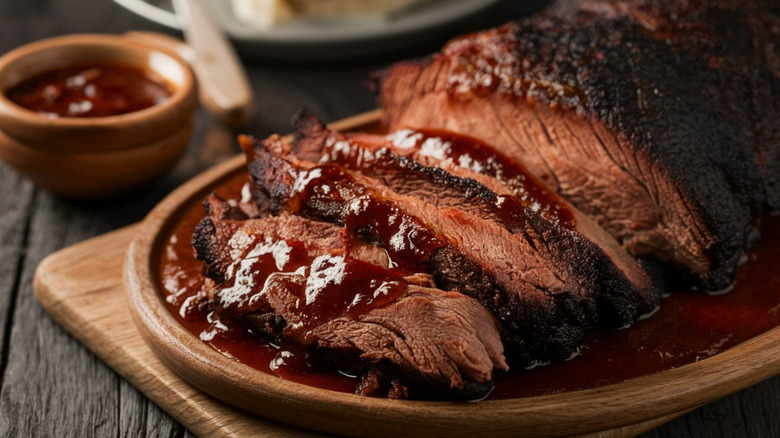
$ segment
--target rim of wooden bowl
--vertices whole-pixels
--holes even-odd
[[[594,388],[549,395],[503,400],[489,400],[476,403],[439,402],[369,398],[307,386],[264,373],[227,357],[202,342],[178,323],[165,307],[158,279],[159,254],[169,230],[194,202],[200,202],[213,188],[244,171],[244,158],[238,156],[188,181],[163,200],[144,220],[127,253],[124,272],[130,307],[135,323],[151,348],[170,368],[194,386],[216,398],[255,414],[299,427],[354,436],[391,437],[402,435],[429,436],[474,437],[474,433],[489,436],[555,436],[590,433],[635,425],[693,409],[780,373],[780,327],[768,331],[719,354],[695,363],[618,383]],[[376,111],[344,121],[341,128],[356,128],[356,122],[376,121]]]
[[[76,136],[80,141],[68,142],[68,150],[74,152],[102,152],[136,147],[145,140],[151,141],[168,136],[186,124],[191,118],[197,103],[196,82],[189,65],[176,53],[142,43],[122,35],[84,33],[52,37],[27,44],[12,50],[0,57],[0,76],[9,74],[8,69],[25,67],[24,73],[17,73],[11,86],[0,83],[0,123],[6,134],[31,147],[49,152],[61,152],[63,141],[51,141]],[[137,111],[105,117],[65,117],[49,118],[15,103],[5,94],[8,88],[39,73],[65,66],[79,65],[91,56],[92,62],[125,64],[156,72],[175,87],[171,95],[161,103]],[[154,60],[175,66],[181,74],[180,82],[175,81],[161,72],[161,68],[151,66]],[[95,137],[103,140],[83,141]]]

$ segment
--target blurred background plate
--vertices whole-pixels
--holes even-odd
[[[487,10],[500,0],[430,0],[409,8],[399,13],[383,17],[366,17],[331,20],[305,20],[282,23],[268,28],[259,27],[243,21],[236,16],[228,0],[203,0],[204,5],[214,17],[216,22],[230,35],[239,50],[245,53],[278,58],[295,59],[321,59],[385,54],[417,45],[448,32],[450,28],[466,21],[479,20]],[[179,25],[170,0],[113,0],[117,3],[137,14],[167,27],[178,29]]]

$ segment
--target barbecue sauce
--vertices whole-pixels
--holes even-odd
[[[573,215],[565,205],[551,201],[557,198],[547,192],[544,188],[534,185],[534,189],[538,194],[534,197],[524,196],[525,200],[513,195],[496,195],[492,198],[480,198],[477,205],[512,233],[521,232],[525,229],[525,208],[532,208],[538,211],[548,219],[570,229],[574,227]],[[379,179],[383,179],[381,174],[376,175],[376,170],[386,167],[393,172],[416,171],[410,169],[415,162],[408,157],[398,155],[388,147],[376,148],[355,139],[348,139],[336,141],[329,139],[325,145],[321,162],[325,160],[329,163],[335,163],[346,168],[352,169]],[[480,154],[480,142],[470,142],[471,138],[461,136],[461,144],[470,148]],[[462,190],[463,199],[473,203],[478,196],[470,192],[470,187]],[[418,178],[436,178],[422,172],[411,177]],[[523,191],[527,185],[535,184],[533,180],[524,180]],[[547,203],[543,204],[539,202],[539,194],[543,195]],[[452,159],[448,158],[448,164],[452,164]],[[400,177],[406,176],[401,172]],[[457,134],[450,134],[453,138]]]
[[[282,307],[286,309],[286,324],[283,336],[301,346],[311,346],[315,340],[313,329],[341,317],[356,319],[365,313],[393,302],[406,293],[408,287],[405,277],[410,273],[389,267],[382,267],[353,257],[350,251],[310,252],[303,241],[277,237],[272,231],[254,234],[251,229],[233,228],[235,224],[226,224],[227,228],[235,230],[228,244],[232,259],[237,260],[226,267],[228,281],[216,285],[216,309],[212,314],[210,338],[228,326],[221,314],[228,314],[227,318],[243,315],[274,313],[274,309]],[[192,305],[184,309],[184,313],[192,311]]]
[[[38,74],[21,82],[7,91],[8,98],[19,105],[48,117],[103,117],[119,115],[138,111],[154,106],[166,100],[172,95],[173,89],[169,84],[151,72],[127,65],[115,64],[95,64],[95,65],[67,67]]]
[[[664,299],[658,313],[626,329],[595,331],[587,334],[578,355],[570,360],[526,370],[518,369],[497,373],[495,389],[489,399],[510,399],[584,389],[615,383],[692,363],[717,354],[780,325],[780,278],[776,270],[776,262],[780,257],[780,216],[763,216],[760,225],[762,238],[757,248],[748,254],[748,262],[738,268],[735,288],[727,294],[715,296],[693,291],[673,291]],[[353,392],[359,379],[334,369],[321,368],[302,350],[292,345],[273,345],[260,339],[251,326],[239,321],[219,321],[204,311],[186,306],[188,299],[198,293],[203,286],[202,263],[194,258],[190,240],[195,226],[204,215],[202,205],[195,202],[170,233],[162,254],[159,274],[162,288],[169,310],[186,329],[198,337],[209,331],[214,320],[225,326],[220,335],[203,341],[227,356],[267,373],[315,387],[349,393]],[[216,189],[224,197],[238,199],[247,176],[242,175]]]
[[[220,295],[222,308],[226,309],[236,304],[243,309],[239,313],[250,313],[266,311],[272,308],[267,302],[268,295],[274,294],[274,288],[292,292],[296,298],[291,310],[294,319],[288,319],[285,336],[303,346],[311,345],[313,340],[311,331],[320,325],[340,317],[346,316],[355,319],[373,309],[393,302],[406,292],[406,284],[401,273],[387,269],[343,255],[324,254],[317,257],[299,257],[296,262],[278,267],[278,258],[269,257],[269,253],[255,254],[255,249],[266,245],[258,245],[249,254],[246,262],[242,261],[240,271],[235,278],[235,283],[222,288]],[[277,241],[273,245],[289,245],[293,242]]]
[[[413,130],[401,130],[387,136],[398,150],[414,150],[419,157],[429,157],[449,165],[455,166],[494,178],[513,190],[521,205],[541,214],[548,219],[559,223],[566,228],[573,229],[576,222],[571,211],[559,197],[533,176],[520,164],[478,139],[464,135],[436,129],[415,129]],[[506,197],[499,202],[497,207],[504,212],[516,211],[515,206],[507,203],[515,201]],[[508,216],[512,213],[501,213]]]
[[[296,212],[306,216],[335,222],[344,225],[351,235],[363,235],[369,240],[379,240],[391,259],[401,268],[411,272],[426,272],[421,267],[427,264],[435,250],[447,246],[448,242],[444,241],[416,219],[404,213],[392,202],[380,199],[364,192],[364,187],[338,165],[324,164],[296,174],[295,186],[299,191],[293,194],[290,204],[298,207]],[[344,204],[344,199],[351,199],[343,209],[337,206]],[[333,208],[322,207],[332,205]]]

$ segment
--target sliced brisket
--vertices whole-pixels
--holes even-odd
[[[242,146],[251,160],[249,169],[258,190],[263,192],[263,200],[272,202],[272,211],[283,211],[345,226],[350,233],[376,242],[387,250],[392,260],[407,271],[431,273],[441,289],[454,289],[475,298],[497,316],[506,330],[505,337],[515,348],[515,358],[522,362],[565,358],[577,347],[583,332],[597,321],[601,295],[592,281],[602,273],[588,272],[589,278],[579,278],[589,267],[578,273],[577,264],[598,268],[601,263],[611,267],[614,297],[631,296],[622,304],[633,313],[630,320],[635,319],[643,301],[627,280],[602,254],[583,252],[582,242],[564,241],[559,229],[538,231],[529,226],[516,236],[505,227],[475,214],[473,207],[466,210],[449,206],[441,200],[430,202],[418,192],[405,194],[394,192],[377,180],[333,164],[319,165],[293,157],[290,139],[273,136],[262,143],[254,144],[246,137],[242,138]],[[558,246],[554,251],[572,251],[566,263],[557,264],[564,254],[537,248],[537,244]],[[481,191],[487,190],[471,180]],[[450,182],[457,178],[449,174]]]
[[[704,286],[715,290],[730,285],[736,266],[754,231],[754,221],[763,208],[780,208],[780,79],[777,75],[776,41],[764,36],[778,33],[772,24],[777,12],[766,2],[754,1],[732,22],[722,17],[736,2],[679,2],[679,19],[663,18],[661,12],[678,2],[636,2],[562,1],[561,6],[531,18],[451,41],[441,53],[417,62],[400,63],[379,75],[381,101],[385,111],[385,123],[391,131],[406,127],[439,128],[470,134],[488,141],[510,157],[525,164],[531,172],[601,224],[633,254],[651,254],[681,266],[695,274]],[[684,14],[686,4],[695,5],[696,13]],[[685,30],[698,27],[704,40]],[[729,40],[729,35],[740,35],[740,41]]]
[[[402,141],[397,133],[387,136],[406,147],[402,148],[380,136],[356,133],[347,136],[329,130],[313,116],[302,113],[295,120],[296,135],[290,146],[297,156],[320,163],[328,162],[352,169],[378,180],[398,194],[414,197],[441,208],[455,208],[497,224],[528,243],[543,257],[553,261],[566,277],[574,279],[586,294],[594,296],[600,305],[597,317],[600,326],[625,326],[634,322],[640,315],[654,309],[660,298],[660,287],[656,281],[606,233],[564,201],[535,182],[533,177],[515,163],[475,139],[441,132],[413,145],[413,134]],[[493,189],[472,178],[475,173],[470,169],[480,169],[486,179],[491,175]],[[458,152],[456,159],[449,155],[456,147]],[[422,160],[436,167],[423,165],[417,160]],[[466,164],[464,169],[455,162]]]
[[[381,249],[349,237],[341,227],[286,214],[259,219],[235,218],[233,207],[213,195],[207,201],[209,216],[202,221],[193,238],[198,257],[205,262],[210,278],[206,287],[206,301],[216,312],[245,318],[269,334],[307,349],[318,351],[318,355],[360,371],[371,370],[358,389],[369,394],[368,383],[376,373],[389,368],[395,378],[413,387],[416,394],[424,390],[470,389],[473,394],[489,391],[494,368],[507,370],[497,324],[492,315],[473,299],[456,292],[447,292],[419,285],[428,283],[424,276],[407,276],[402,271],[387,268],[388,260]]]

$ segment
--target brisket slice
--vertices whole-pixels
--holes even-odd
[[[513,235],[503,227],[457,208],[439,208],[418,198],[395,193],[376,180],[333,164],[316,165],[290,155],[290,142],[275,135],[257,145],[245,136],[240,143],[248,155],[250,173],[257,187],[274,206],[271,211],[284,211],[316,220],[343,225],[351,234],[376,242],[387,251],[392,261],[407,271],[431,273],[441,289],[454,289],[476,299],[500,320],[505,330],[505,338],[515,351],[512,358],[521,363],[567,358],[578,345],[585,330],[593,325],[597,316],[597,296],[582,287],[572,275],[536,249],[531,241]]]
[[[259,219],[234,218],[234,208],[214,195],[205,202],[210,213],[197,228],[193,240],[198,256],[206,265],[210,277],[205,288],[208,305],[221,314],[244,318],[281,339],[314,351],[320,356],[360,371],[352,362],[363,363],[371,376],[381,369],[390,369],[395,377],[414,388],[422,386],[428,390],[462,390],[467,387],[473,392],[465,396],[483,396],[492,386],[493,368],[507,370],[496,320],[478,302],[457,292],[447,292],[420,285],[421,275],[407,276],[387,268],[388,258],[377,257],[365,244],[349,238],[341,227],[286,214]]]
[[[552,193],[545,193],[543,187],[533,187],[533,177],[522,170],[511,173],[511,162],[505,162],[499,170],[505,176],[514,176],[508,180],[517,182],[525,196],[519,198],[509,186],[500,184],[494,179],[494,185],[500,188],[498,193],[472,178],[456,175],[443,169],[444,159],[433,159],[447,154],[433,145],[424,146],[428,156],[412,153],[415,149],[408,144],[406,149],[390,150],[393,144],[384,137],[370,134],[353,134],[349,137],[327,129],[317,118],[304,111],[294,118],[295,136],[290,146],[297,157],[320,163],[329,162],[358,171],[381,182],[396,193],[414,197],[439,208],[456,208],[495,223],[527,242],[545,258],[552,260],[565,276],[576,282],[585,293],[594,296],[598,305],[597,324],[603,327],[622,327],[635,322],[639,316],[652,310],[660,300],[660,285],[609,236],[596,225]],[[477,144],[475,139],[459,136],[462,158],[468,154],[472,168],[489,169],[492,162],[495,168],[500,159],[487,145]],[[580,234],[580,229],[599,240],[594,241]],[[428,163],[441,167],[424,166],[417,159],[426,159]],[[447,166],[450,171],[460,170],[458,166]],[[445,141],[435,141],[438,146],[447,145]]]
[[[753,233],[755,220],[764,208],[780,208],[780,80],[769,63],[775,42],[766,43],[750,55],[729,53],[735,49],[726,41],[707,46],[681,34],[683,27],[667,26],[681,38],[668,38],[647,29],[648,15],[604,11],[613,3],[585,2],[570,3],[531,18],[451,41],[441,53],[421,61],[400,63],[379,74],[381,100],[388,130],[410,127],[450,129],[485,139],[510,157],[525,164],[531,172],[593,218],[635,255],[650,254],[688,269],[708,289],[726,288],[733,280],[735,268]],[[755,36],[771,30],[751,32]],[[741,30],[727,27],[732,34]]]

